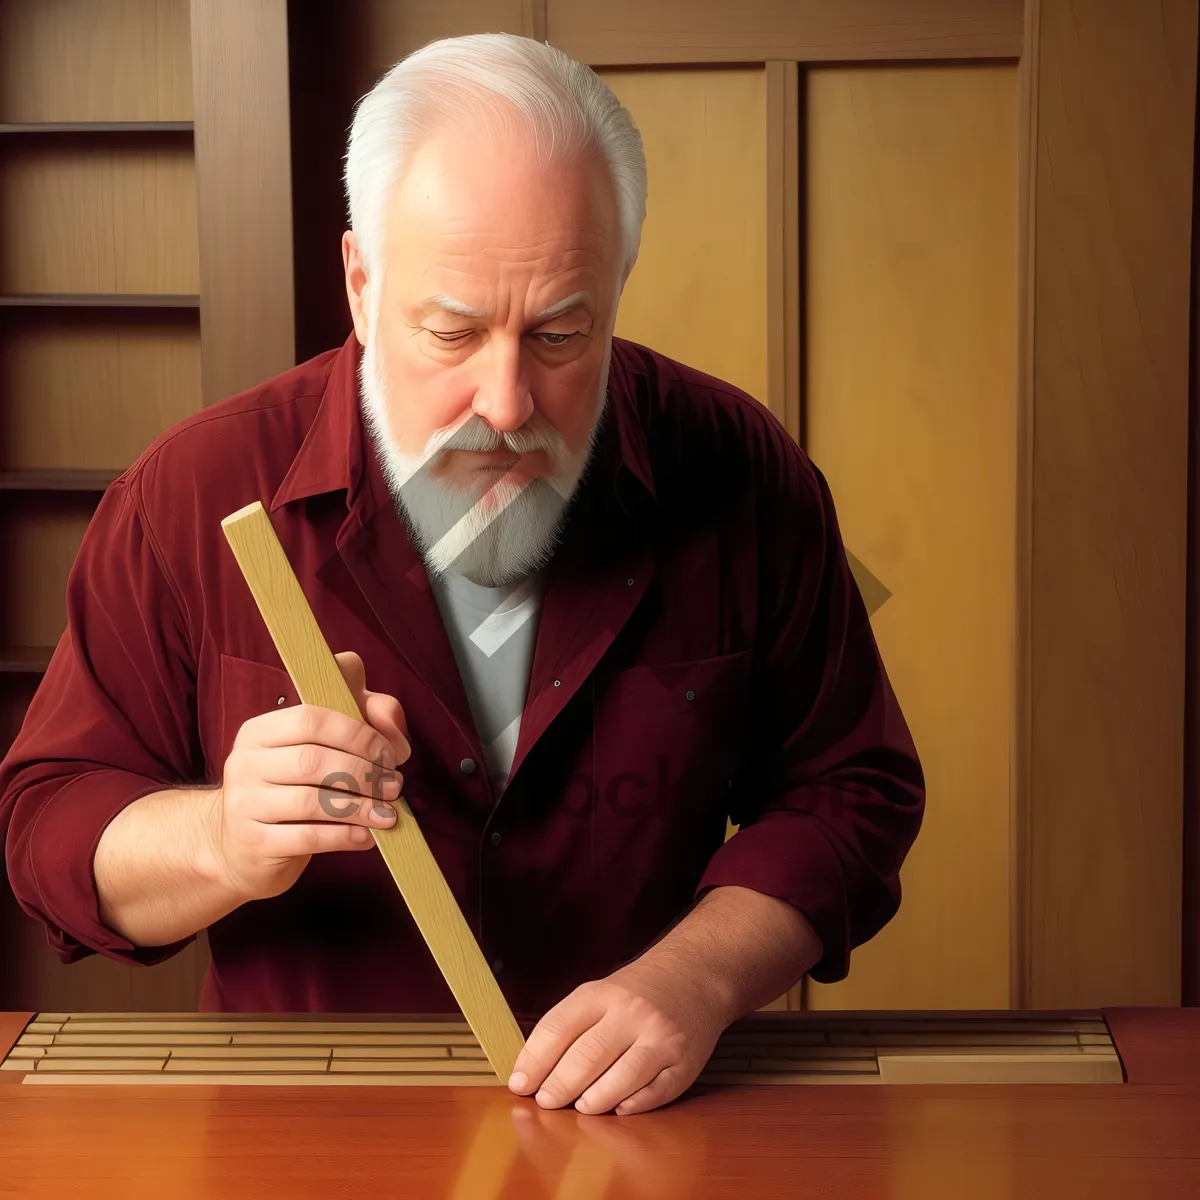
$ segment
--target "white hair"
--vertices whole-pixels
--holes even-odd
[[[369,273],[382,270],[386,207],[411,155],[429,133],[452,118],[470,117],[502,122],[516,115],[534,136],[536,150],[547,158],[599,153],[611,172],[620,218],[621,281],[625,280],[637,257],[646,205],[646,170],[641,138],[629,113],[594,71],[547,44],[511,34],[478,34],[434,41],[395,64],[357,104],[345,159],[345,177],[350,223]]]

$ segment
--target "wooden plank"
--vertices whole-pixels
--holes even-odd
[[[487,1074],[489,1069],[486,1063],[479,1061],[456,1060],[447,1058],[441,1061],[392,1059],[370,1057],[349,1059],[335,1056],[330,1063],[330,1070],[334,1072],[383,1072],[401,1074],[423,1073],[450,1076]]]
[[[878,1058],[880,1081],[889,1084],[968,1084],[1121,1083],[1122,1077],[1119,1062],[1114,1058],[1079,1054],[991,1055],[881,1054]]]
[[[54,1040],[54,1035],[32,1034],[24,1034],[18,1040],[16,1044],[23,1046],[47,1046],[52,1044]]]
[[[507,1079],[524,1044],[522,1033],[406,802],[402,797],[393,804],[399,816],[393,829],[370,831],[450,989],[499,1078]],[[303,703],[325,706],[361,720],[361,713],[319,628],[261,502],[255,501],[225,518],[221,524],[283,662]]]
[[[201,320],[203,327],[203,386],[206,405],[258,383],[295,364],[295,347],[287,0],[191,0],[191,47],[195,97],[194,132],[199,218]]]
[[[215,1047],[209,1046],[201,1047],[185,1046],[181,1047],[172,1045],[170,1049],[170,1060],[240,1060],[255,1059],[328,1060],[334,1049],[330,1046],[246,1046],[234,1045]]]
[[[75,1034],[68,1029],[53,1037],[53,1044],[59,1046],[86,1045],[108,1046],[161,1045],[165,1048],[180,1045],[230,1045],[230,1035],[215,1033],[179,1033],[171,1035],[169,1039],[146,1033],[117,1033]],[[45,1044],[50,1044],[49,1038]]]
[[[118,1055],[112,1045],[99,1045],[93,1046],[72,1044],[30,1048],[28,1053],[37,1053],[38,1057],[66,1059],[112,1059],[115,1055],[125,1059],[157,1059],[166,1057],[172,1048],[162,1045],[134,1046],[121,1046]],[[212,1054],[212,1048],[210,1047],[200,1052]]]
[[[65,1028],[72,1033],[100,1033],[117,1032],[162,1034],[212,1032],[233,1034],[278,1033],[292,1034],[301,1033],[350,1033],[369,1038],[380,1032],[400,1037],[416,1034],[438,1037],[444,1034],[462,1037],[471,1037],[469,1026],[464,1022],[417,1023],[413,1022],[364,1022],[292,1020],[286,1018],[274,1021],[249,1021],[236,1019],[216,1020],[206,1019],[162,1021],[144,1016],[137,1019],[122,1021],[69,1019]]]
[[[36,1062],[36,1072],[77,1072],[84,1071],[109,1072],[124,1071],[149,1075],[155,1070],[160,1070],[168,1060],[165,1054],[161,1057],[154,1060],[134,1057],[126,1058],[89,1059],[85,1058],[54,1058],[48,1056]]]
[[[1113,0],[1039,0],[1036,128],[1031,344],[1028,362],[1033,442],[1021,470],[1030,495],[1029,564],[1022,631],[1031,675],[1019,697],[1030,732],[1018,784],[1027,795],[1022,939],[1027,947],[1021,1003],[1028,1006],[1177,1005],[1180,999],[1182,784],[1183,773],[1190,295],[1197,16],[1195,0],[1142,5]]]
[[[687,4],[672,0],[547,0],[546,31],[549,41],[576,59],[595,65],[756,62],[779,58],[814,63],[927,59],[1018,58],[1021,49],[1022,11],[1020,0],[959,0],[949,5],[938,0],[911,0],[900,6],[892,0],[840,0],[836,5],[820,0],[692,0]]]
[[[35,1060],[44,1056],[53,1047],[15,1046],[8,1052],[7,1060]]]
[[[254,1073],[279,1072],[289,1077],[314,1072],[325,1072],[329,1065],[328,1059],[320,1058],[303,1058],[275,1059],[270,1057],[251,1059],[221,1058],[216,1057],[203,1059],[179,1058],[172,1057],[166,1060],[165,1071],[172,1072],[203,1073],[208,1074],[221,1072],[240,1073]]]
[[[333,1059],[423,1060],[427,1065],[453,1058],[460,1061],[486,1062],[486,1057],[481,1049],[475,1048],[458,1055],[453,1055],[450,1047],[430,1045],[422,1047],[404,1046],[381,1047],[377,1046],[333,1046],[331,1051]]]
[[[468,1047],[478,1047],[478,1042],[472,1034],[384,1034],[362,1035],[347,1033],[326,1034],[317,1032],[294,1034],[282,1031],[278,1033],[231,1034],[232,1044],[256,1045],[356,1045],[424,1047],[433,1046],[443,1047],[457,1045]]]

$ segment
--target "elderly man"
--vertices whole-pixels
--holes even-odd
[[[898,870],[922,819],[923,775],[849,571],[826,482],[769,412],[738,390],[612,335],[620,296],[636,257],[645,203],[645,160],[631,119],[594,73],[539,42],[493,34],[436,42],[397,65],[358,106],[345,165],[351,220],[342,248],[354,332],[345,345],[185,420],[161,436],[104,494],[68,581],[68,626],[0,774],[8,872],[15,894],[66,962],[97,952],[128,963],[159,963],[207,928],[212,958],[200,1008],[221,1011],[452,1011],[453,1001],[374,847],[369,828],[390,825],[401,788],[514,1010],[539,1017],[509,1085],[546,1106],[632,1113],[670,1101],[693,1081],[723,1027],[809,974],[827,982],[846,975],[850,951],[888,921],[899,904]],[[299,702],[219,529],[222,516],[261,498],[359,702],[363,721]]]

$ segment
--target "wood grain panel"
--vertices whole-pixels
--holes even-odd
[[[197,166],[204,399],[209,404],[267,379],[295,364],[295,332],[292,224],[292,176],[286,0],[191,0],[191,43],[195,101],[195,151]]]
[[[5,0],[0,5],[0,120],[13,122],[190,120],[192,111],[188,0]]]
[[[1016,70],[1007,66],[935,66],[904,68],[829,68],[810,72],[807,95],[807,450],[830,482],[846,544],[894,594],[874,615],[872,626],[925,768],[928,796],[925,824],[902,874],[904,896],[899,913],[877,937],[854,953],[849,980],[829,987],[810,984],[807,1003],[816,1008],[1003,1008],[1009,1003],[1009,798],[1016,341]]]
[[[1019,0],[884,0],[744,0],[734,5],[725,0],[616,0],[546,0],[546,28],[549,41],[578,60],[597,65],[740,62],[786,59],[816,62],[945,58],[1017,58],[1021,49],[1022,6]]]
[[[0,291],[16,293],[196,293],[199,286],[195,169],[191,147],[177,135],[157,136],[151,144],[123,137],[106,143],[73,135],[35,136],[0,140]]]
[[[1024,1002],[1038,1006],[1178,1003],[1180,983],[1180,942],[1189,288],[1197,27],[1195,0],[1166,0],[1158,5],[1041,0],[1036,95],[1033,295],[1030,562],[1022,630],[1030,645],[1029,740],[1021,783],[1028,793]]]
[[[642,343],[745,390],[765,403],[767,396],[766,76],[762,69],[666,71],[617,71],[604,73],[604,79],[632,115],[643,137],[648,171],[648,205],[639,258],[620,301],[616,334]]]
[[[200,408],[200,339],[194,312],[173,309],[133,315],[116,310],[46,314],[37,310],[7,313],[0,321],[0,457],[0,468],[53,468],[124,469],[164,430]],[[33,498],[18,500],[10,494],[7,502],[36,503]]]

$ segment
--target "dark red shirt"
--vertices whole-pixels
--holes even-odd
[[[738,884],[788,901],[808,917],[825,946],[813,978],[833,982],[847,973],[850,950],[888,922],[900,902],[899,867],[921,824],[923,773],[848,568],[826,482],[774,417],[746,394],[632,343],[614,340],[608,414],[547,577],[526,704],[507,790],[496,797],[440,612],[359,417],[356,372],[360,349],[352,336],[344,346],[182,421],[157,439],[103,495],[67,581],[67,627],[0,772],[0,816],[11,888],[66,963],[97,952],[125,962],[155,964],[188,944],[139,949],[100,922],[92,861],[106,823],[138,796],[185,783],[216,783],[241,723],[297,697],[220,528],[222,517],[256,499],[263,501],[331,648],[361,654],[369,687],[400,699],[412,738],[403,791],[514,1011],[538,1015],[582,981],[603,976],[639,953],[707,887]],[[209,928],[212,963],[200,997],[202,1011],[452,1012],[454,1002],[377,851],[318,854],[287,893],[245,904]],[[724,843],[727,813],[743,828]]]

